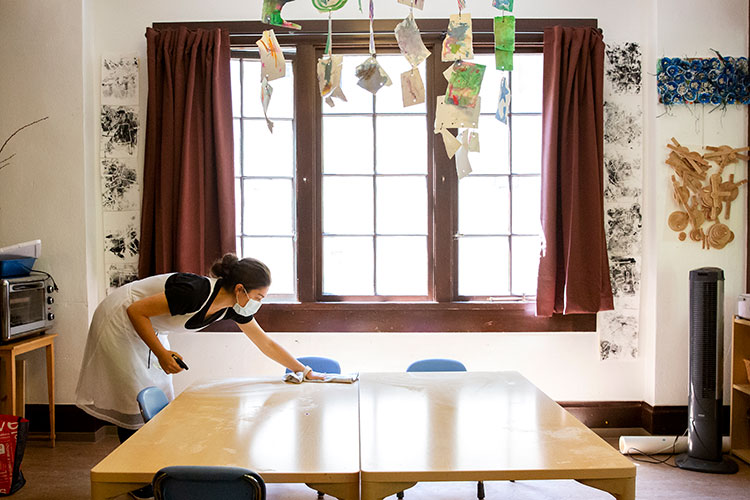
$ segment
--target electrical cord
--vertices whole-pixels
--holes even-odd
[[[664,449],[663,451],[669,450],[671,447],[671,451],[665,458],[661,459],[655,456],[663,453],[654,453],[650,454],[633,447],[628,449],[628,453],[634,451],[649,458],[651,460],[641,459],[631,455],[631,459],[637,462],[659,465],[659,464],[663,464],[673,468],[678,468],[678,466],[667,462],[676,455],[676,444],[679,438],[688,434],[688,428],[680,435],[676,436],[671,446]]]
[[[29,270],[33,273],[37,273],[46,275],[52,282],[54,291],[59,291],[59,289],[52,275],[44,271],[36,270],[31,269],[33,270]]]

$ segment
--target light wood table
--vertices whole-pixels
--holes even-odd
[[[195,385],[187,389],[137,432],[91,470],[92,500],[101,500],[119,495],[149,483],[160,468],[173,465],[221,465],[245,467],[258,472],[267,483],[305,483],[312,488],[344,500],[359,499],[358,384],[307,383],[296,385],[282,382],[278,377],[273,379],[235,379]]]
[[[516,372],[455,372],[451,373],[398,373],[360,374],[361,491],[363,500],[380,499],[406,489],[421,481],[463,481],[573,479],[592,487],[609,492],[618,500],[634,500],[636,466]]]
[[[45,333],[41,335],[27,338],[0,345],[0,356],[3,366],[1,390],[5,398],[0,405],[0,413],[24,416],[23,397],[19,398],[19,393],[23,396],[24,389],[19,390],[16,356],[41,348],[45,348],[46,354],[46,364],[50,431],[49,436],[52,448],[54,447],[56,438],[55,429],[55,402],[54,391],[55,383],[54,340],[58,334]],[[21,379],[25,378],[21,374]]]

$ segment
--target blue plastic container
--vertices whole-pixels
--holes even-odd
[[[16,277],[29,276],[37,258],[12,255],[0,255],[0,278]]]

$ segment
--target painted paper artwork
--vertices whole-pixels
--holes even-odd
[[[719,57],[700,59],[663,58],[658,61],[657,76],[657,89],[660,102],[666,105],[681,104],[710,104],[716,106],[723,106],[733,104],[750,104],[750,76],[747,57]]]
[[[479,133],[476,131],[472,131],[469,133],[468,148],[468,152],[480,152],[480,148]]]
[[[317,73],[321,97],[325,97],[325,101],[331,108],[335,105],[333,99],[334,97],[346,102],[347,100],[340,86],[343,56],[337,55],[329,55],[319,58],[317,65]]]
[[[122,286],[137,280],[138,279],[137,266],[135,263],[119,263],[109,265],[106,272],[107,280],[107,294]]]
[[[472,107],[476,105],[485,71],[486,67],[483,65],[463,61],[454,62],[454,70],[451,75],[446,95],[446,102],[457,106]]]
[[[481,97],[478,97],[475,107],[461,107],[446,103],[446,96],[437,96],[436,114],[434,130],[435,133],[440,133],[443,128],[470,128],[474,129],[478,128],[478,122],[481,103]]]
[[[497,110],[495,116],[497,120],[505,124],[508,124],[508,112],[510,105],[511,94],[507,84],[507,77],[503,76],[501,79],[500,86]]]
[[[409,6],[412,6],[420,10],[423,10],[424,6],[424,0],[398,0],[398,3]]]
[[[261,19],[265,23],[270,25],[283,27],[296,30],[300,30],[301,26],[295,23],[284,20],[281,15],[281,11],[286,4],[295,0],[263,0],[262,13]]]
[[[261,38],[256,43],[259,49],[261,61],[261,77],[265,78],[269,81],[284,77],[286,73],[286,64],[282,50],[279,45],[273,30],[265,30]]]
[[[138,105],[138,99],[139,62],[137,55],[130,55],[126,56],[106,56],[102,57],[101,91],[101,104]]]
[[[597,314],[597,328],[600,332],[600,359],[605,360],[630,360],[638,358],[638,310],[624,310],[622,311],[606,311]]]
[[[407,60],[413,67],[417,66],[429,56],[430,52],[423,43],[417,24],[414,20],[413,16],[410,15],[395,27],[395,35],[401,52]]]
[[[492,0],[492,6],[500,10],[508,12],[512,12],[513,10],[514,0]]]
[[[261,102],[263,111],[267,126],[270,132],[273,133],[273,123],[268,117],[268,106],[269,106],[273,91],[273,89],[264,76],[261,85],[260,89],[261,95]]]
[[[455,61],[465,59],[474,59],[473,48],[472,23],[470,14],[453,14],[450,18],[446,36],[443,41],[442,50],[442,62]]]
[[[515,17],[510,15],[506,16],[498,17],[494,17],[494,32],[495,48],[506,51],[515,51]]]
[[[101,127],[101,155],[107,157],[132,157],[136,155],[139,124],[138,109],[136,106],[117,106],[103,105],[101,108],[100,123]]]
[[[500,71],[513,71],[513,56],[514,52],[505,50],[495,49],[495,59],[496,69]]]
[[[425,88],[420,74],[418,68],[413,68],[401,74],[401,82],[403,106],[408,107],[414,105],[420,104],[425,102]]]
[[[442,129],[440,132],[443,139],[444,145],[448,158],[452,159],[456,153],[462,146],[461,141],[456,138],[450,131],[446,129]]]
[[[358,85],[368,91],[374,94],[384,86],[390,86],[392,82],[387,74],[377,61],[375,56],[368,57],[368,58],[356,68],[355,75],[358,79]]]
[[[140,190],[136,168],[135,159],[125,158],[102,158],[101,163],[102,189],[102,206],[105,211],[123,211],[138,210],[140,206]]]
[[[347,2],[347,0],[312,0],[312,4],[318,11],[323,12],[330,12],[338,10],[342,8]]]
[[[105,257],[105,262],[133,261],[137,260],[139,248],[140,221],[138,212],[105,212],[103,217],[104,221]]]
[[[635,95],[641,93],[641,86],[642,70],[641,61],[642,59],[640,45],[634,42],[619,43],[607,44],[606,50],[605,67],[605,73],[607,80],[611,85],[612,89],[615,94],[626,94]]]

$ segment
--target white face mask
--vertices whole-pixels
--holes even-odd
[[[233,305],[233,308],[236,313],[242,316],[248,317],[253,315],[259,310],[261,306],[261,302],[250,298],[246,291],[243,288],[243,291],[247,297],[248,301],[243,308],[238,302]]]

